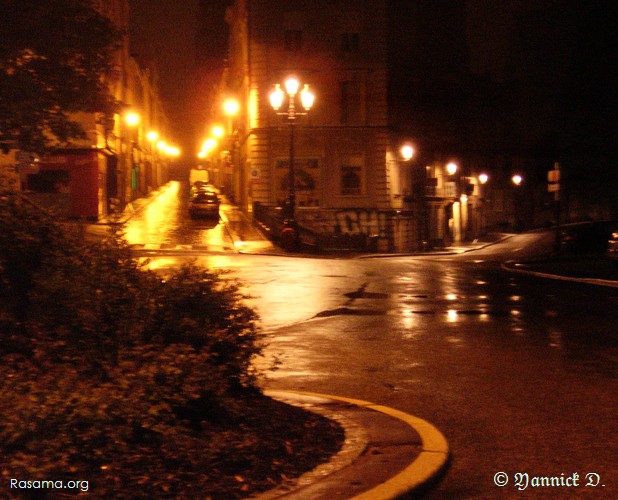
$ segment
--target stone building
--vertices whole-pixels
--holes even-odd
[[[114,56],[114,71],[107,83],[111,94],[120,105],[114,114],[107,116],[101,113],[78,113],[72,116],[85,129],[86,137],[72,142],[69,147],[46,156],[28,159],[23,153],[16,155],[16,170],[19,174],[21,187],[35,201],[54,210],[61,215],[95,220],[106,217],[122,209],[133,200],[144,195],[167,181],[168,158],[158,149],[152,135],[148,138],[148,131],[155,131],[162,140],[169,131],[169,124],[162,107],[154,72],[138,62],[131,54],[129,37],[125,34],[119,49]],[[127,0],[98,0],[94,5],[100,12],[110,18],[119,29],[128,34],[129,5]],[[137,124],[129,125],[125,119],[129,111],[139,117]]]
[[[282,206],[288,197],[290,148],[293,147],[295,174],[296,218],[306,234],[323,241],[346,238],[382,251],[404,251],[414,245],[415,231],[411,212],[405,205],[407,167],[391,149],[387,105],[387,2],[378,0],[336,1],[325,0],[280,2],[272,0],[236,0],[226,16],[230,29],[229,57],[221,98],[234,97],[240,102],[240,112],[236,118],[231,147],[233,170],[233,197],[248,212],[266,207]],[[269,96],[277,83],[283,87],[288,76],[295,76],[303,87],[306,83],[315,95],[315,104],[307,114],[295,118],[293,126],[270,106]],[[280,111],[286,112],[287,101]]]

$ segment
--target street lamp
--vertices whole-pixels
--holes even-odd
[[[137,125],[140,121],[141,120],[140,115],[134,112],[130,112],[125,116],[125,120],[128,125],[132,127]]]
[[[211,132],[214,137],[218,138],[222,138],[225,134],[224,128],[223,127],[219,125],[214,125],[211,131]]]
[[[155,156],[155,142],[159,139],[159,135],[156,131],[152,130],[145,135],[150,144],[150,148],[151,164],[150,168],[151,170],[151,174],[154,179],[154,187],[158,187],[160,184],[160,173],[158,168],[158,164],[157,160]]]
[[[404,161],[408,161],[411,160],[414,154],[414,149],[410,144],[406,144],[401,147],[401,154]]]
[[[305,83],[300,93],[300,100],[302,107],[305,111],[298,111],[296,105],[296,97],[299,93],[300,83],[296,78],[290,77],[284,83],[285,91],[281,88],[280,84],[276,84],[274,90],[270,95],[270,101],[271,105],[278,115],[286,116],[288,121],[290,132],[289,159],[288,198],[284,211],[284,233],[286,238],[290,238],[290,246],[296,248],[297,244],[298,236],[297,224],[295,218],[295,204],[296,200],[295,187],[294,142],[294,127],[297,116],[305,115],[313,107],[315,96],[309,89],[309,85]],[[288,97],[288,106],[286,111],[278,112],[284,102],[286,93]]]
[[[135,151],[139,146],[139,131],[137,128],[141,121],[141,118],[139,114],[135,112],[128,112],[125,116],[125,121],[130,130],[130,143],[131,149],[130,154],[131,180],[132,198],[136,198],[136,192],[141,188],[140,184],[139,159],[136,159]],[[131,129],[136,129],[136,132],[135,132]]]
[[[417,233],[416,242],[418,250],[426,250],[429,244],[426,190],[427,181],[426,177],[427,173],[425,169],[412,169],[411,165],[400,173],[403,184],[403,197],[404,207],[409,207],[410,202],[414,211],[417,223],[416,233]],[[400,149],[400,154],[403,161],[409,163],[416,154],[414,147],[409,143],[404,143]],[[412,194],[408,189],[411,188]]]
[[[478,231],[479,235],[485,234],[486,228],[486,210],[485,205],[487,201],[486,194],[486,190],[485,186],[489,180],[489,175],[486,173],[481,173],[478,177],[478,183],[479,181],[477,197],[478,195],[479,204],[477,205],[479,208],[478,214],[479,214],[478,226],[479,230]]]
[[[519,232],[522,229],[523,223],[520,213],[521,209],[521,194],[519,188],[523,181],[523,176],[516,174],[512,176],[511,180],[515,188],[515,192],[513,198],[513,207],[515,223],[515,230]]]
[[[231,116],[232,116],[236,115],[239,111],[240,107],[239,102],[232,98],[229,98],[224,101],[223,105],[223,109],[226,115]]]
[[[446,165],[447,173],[452,176],[453,175],[457,172],[458,168],[458,165],[455,163],[451,162]]]
[[[229,151],[229,162],[225,161],[223,171],[220,175],[224,178],[218,180],[225,194],[229,197],[232,202],[238,202],[243,207],[246,205],[248,196],[245,175],[245,166],[240,160],[240,144],[238,139],[242,122],[235,123],[235,117],[240,114],[241,108],[239,101],[233,98],[228,98],[223,103],[223,112],[227,119],[227,136],[226,141],[227,146],[225,150]]]

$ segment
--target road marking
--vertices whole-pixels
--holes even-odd
[[[411,426],[420,437],[422,442],[422,451],[406,468],[385,482],[353,498],[353,500],[381,500],[394,499],[418,489],[435,479],[444,470],[449,458],[449,447],[446,439],[439,430],[430,423],[424,420],[404,412],[388,407],[357,399],[312,392],[288,390],[284,392],[336,400],[380,412],[402,421]]]
[[[618,288],[618,281],[593,278],[581,278],[564,276],[523,269],[509,266],[508,263],[502,263],[501,266],[504,270],[517,273],[535,276],[538,277],[563,281],[568,281],[609,287]]]

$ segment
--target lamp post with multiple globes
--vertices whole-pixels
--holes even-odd
[[[284,222],[284,228],[282,232],[282,242],[285,247],[290,250],[295,250],[298,246],[298,229],[295,216],[296,194],[295,190],[294,141],[294,127],[298,116],[306,115],[314,104],[315,96],[309,89],[309,85],[305,84],[299,93],[300,83],[296,78],[290,77],[285,81],[284,85],[285,91],[282,89],[280,84],[276,84],[275,88],[270,95],[270,102],[272,107],[278,114],[286,117],[289,125],[290,134],[289,155],[288,194],[287,202],[283,208]],[[296,98],[300,93],[300,102],[304,111],[298,111],[296,104]],[[279,112],[283,104],[287,94],[287,110]]]

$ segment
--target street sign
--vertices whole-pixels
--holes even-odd
[[[558,182],[560,179],[560,170],[556,169],[548,171],[548,182]]]
[[[547,188],[548,192],[553,192],[556,200],[560,199],[559,198],[560,188],[560,174],[559,163],[554,163],[554,169],[548,171],[547,180],[548,178],[548,184]]]

